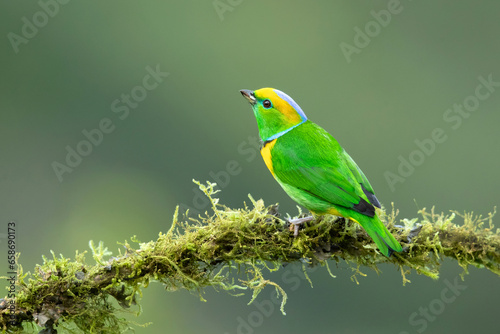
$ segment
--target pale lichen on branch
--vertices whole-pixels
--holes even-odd
[[[182,222],[176,209],[171,227],[166,234],[160,233],[156,241],[141,243],[135,238],[122,244],[122,249],[114,258],[103,244],[90,244],[95,264],[87,264],[84,253],[77,253],[74,260],[53,254],[52,259],[44,258],[44,263],[37,266],[32,274],[24,274],[20,268],[16,305],[15,322],[11,322],[9,311],[5,306],[10,301],[5,299],[0,302],[0,323],[4,332],[15,333],[37,332],[36,324],[45,327],[45,334],[56,328],[60,332],[67,330],[73,333],[118,333],[127,329],[130,325],[120,312],[137,303],[137,297],[151,281],[158,281],[164,284],[167,290],[185,289],[196,292],[203,301],[203,288],[209,286],[239,295],[246,290],[252,290],[251,303],[266,286],[274,288],[282,300],[281,309],[283,313],[287,297],[284,289],[277,283],[265,278],[265,272],[277,270],[284,264],[295,261],[322,266],[333,276],[327,261],[346,262],[354,271],[353,280],[359,283],[357,275],[365,275],[359,269],[364,266],[378,271],[379,263],[392,263],[401,271],[404,284],[409,282],[407,275],[413,271],[437,279],[442,258],[447,257],[454,258],[466,273],[469,265],[487,269],[500,276],[500,232],[492,226],[493,212],[484,217],[452,212],[447,215],[423,209],[419,211],[420,218],[397,220],[397,211],[393,208],[387,215],[382,210],[381,215],[389,229],[406,249],[388,258],[380,254],[372,240],[358,225],[334,216],[324,216],[309,224],[295,238],[286,221],[279,218],[276,205],[266,207],[262,200],[255,200],[250,196],[251,206],[233,210],[220,204],[213,183],[202,184],[196,182],[209,199],[214,213],[196,217],[186,215]],[[109,296],[117,300],[121,308],[113,306]],[[463,225],[454,224],[458,216],[463,220]]]

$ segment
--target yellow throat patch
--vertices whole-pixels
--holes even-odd
[[[270,171],[273,175],[274,177],[274,172],[273,168],[271,151],[275,144],[277,140],[278,139],[274,139],[263,146],[260,151],[264,161],[266,165]]]

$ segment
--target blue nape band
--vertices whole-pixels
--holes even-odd
[[[287,133],[293,129],[297,127],[307,121],[307,119],[304,119],[303,121],[291,127],[276,134],[264,140],[264,142],[272,141],[273,140]]]
[[[307,118],[305,114],[298,104],[289,96],[285,93],[276,89],[273,89],[275,93],[279,96],[285,101],[292,106],[295,110],[300,116],[303,122],[307,120]]]

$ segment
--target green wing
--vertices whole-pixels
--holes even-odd
[[[347,152],[343,151],[344,156],[346,163],[351,171],[356,180],[361,186],[364,193],[368,199],[371,204],[379,208],[381,208],[380,202],[378,200],[375,195],[372,187],[368,180],[362,171],[357,165]]]
[[[364,176],[352,160],[333,137],[314,123],[307,121],[307,122],[279,138],[273,148],[271,153],[274,173],[277,179],[292,198],[312,211],[323,211],[323,208],[334,206],[341,206],[371,217],[375,215],[375,210],[368,197],[363,190],[362,183]],[[352,166],[355,166],[355,174]]]

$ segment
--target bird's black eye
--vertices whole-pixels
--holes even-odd
[[[263,101],[263,104],[264,108],[268,109],[271,108],[272,104],[270,100],[267,99]]]

